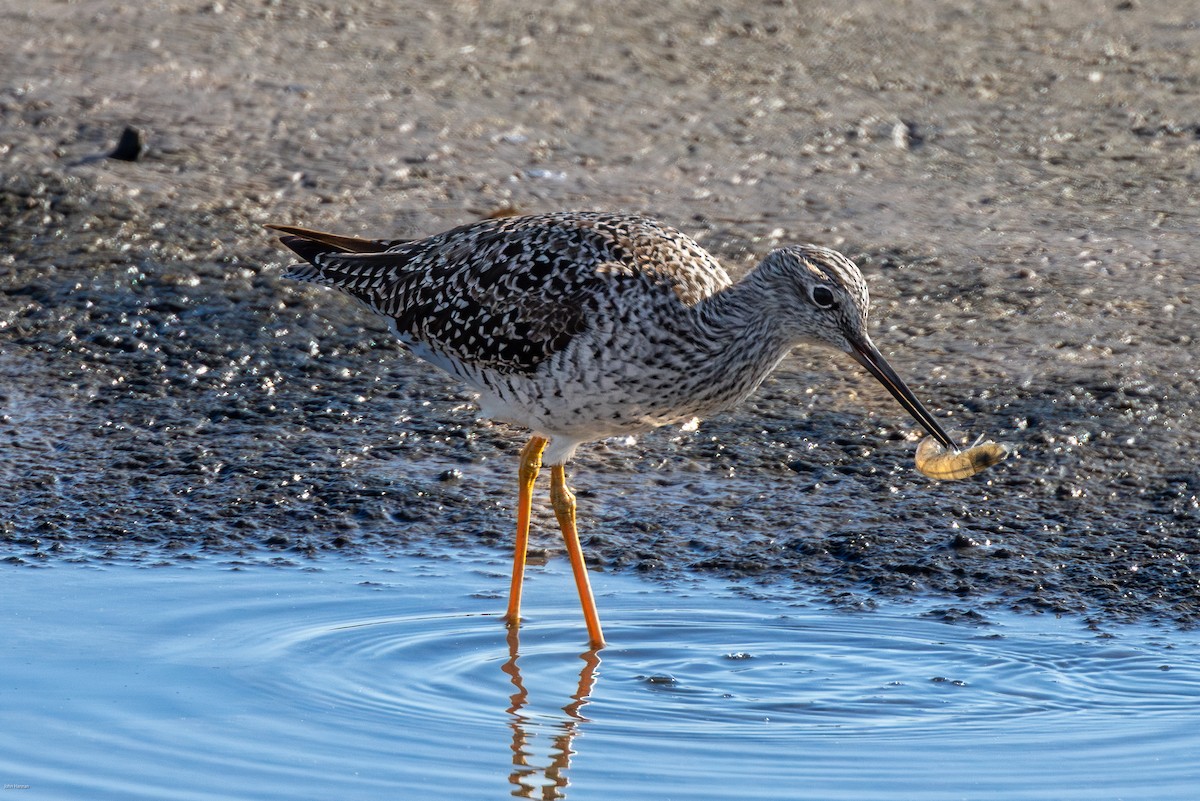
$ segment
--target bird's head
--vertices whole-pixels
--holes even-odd
[[[767,256],[759,270],[766,282],[773,314],[784,328],[785,334],[796,341],[814,341],[830,345],[849,354],[879,380],[914,419],[944,446],[957,450],[949,435],[925,408],[884,358],[867,333],[869,294],[865,280],[857,266],[847,257],[830,249],[813,245],[795,245],[776,249]]]
[[[796,341],[816,341],[850,352],[854,342],[869,341],[866,333],[869,299],[867,284],[857,266],[848,258],[834,250],[813,245],[794,245],[773,250],[759,269],[768,280],[773,316],[784,326],[786,334]]]

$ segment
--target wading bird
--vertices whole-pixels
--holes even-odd
[[[565,465],[580,444],[688,421],[732,407],[750,395],[796,345],[816,341],[844,351],[863,365],[942,446],[957,450],[948,435],[891,368],[867,334],[868,289],[858,268],[846,256],[822,247],[802,245],[777,248],[742,279],[734,283],[713,256],[681,232],[639,216],[585,211],[483,220],[420,240],[370,240],[272,224],[283,244],[307,262],[288,269],[287,277],[339,288],[387,319],[396,336],[417,356],[451,374],[478,393],[482,415],[528,428],[533,435],[520,453],[516,542],[506,622],[518,626],[533,487],[543,461],[551,470],[551,502],[567,548],[592,646],[604,643],[576,527],[576,501],[566,483]]]

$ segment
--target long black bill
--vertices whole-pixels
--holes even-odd
[[[852,348],[850,355],[866,368],[895,398],[905,410],[943,446],[957,452],[958,448],[934,417],[925,408],[885,359],[876,347],[868,339],[861,342],[851,342]]]

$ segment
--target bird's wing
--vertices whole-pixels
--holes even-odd
[[[426,239],[395,244],[354,239],[356,252],[349,252],[337,238],[286,228],[282,242],[311,263],[289,269],[290,277],[338,287],[394,321],[398,333],[462,363],[503,372],[531,372],[588,327],[590,317],[602,311],[609,314],[635,303],[694,303],[729,284],[729,279],[714,259],[689,238],[642,218],[588,213],[567,213],[480,221]]]

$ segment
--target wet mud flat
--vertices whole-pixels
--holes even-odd
[[[278,221],[381,236],[426,235],[498,210],[615,209],[648,213],[693,234],[737,274],[781,242],[814,241],[856,258],[872,287],[874,340],[949,427],[1011,443],[1017,455],[974,480],[934,483],[911,468],[918,433],[882,389],[840,354],[800,349],[748,404],[686,433],[672,430],[584,449],[573,467],[586,552],[595,565],[668,577],[689,570],[819,586],[837,603],[861,605],[879,595],[944,594],[951,614],[1001,602],[1022,609],[1195,623],[1200,609],[1200,497],[1195,253],[1200,226],[1200,11],[1185,3],[945,4],[747,4],[716,11],[692,3],[516,5],[351,3],[0,3],[0,379],[0,551],[14,565],[85,559],[185,560],[211,550],[317,560],[325,550],[509,545],[520,432],[476,423],[469,394],[401,351],[378,322],[342,298],[278,278],[285,257],[259,225]],[[127,124],[143,131],[147,149],[134,163],[103,158]],[[541,508],[535,545],[558,551],[551,515]]]

